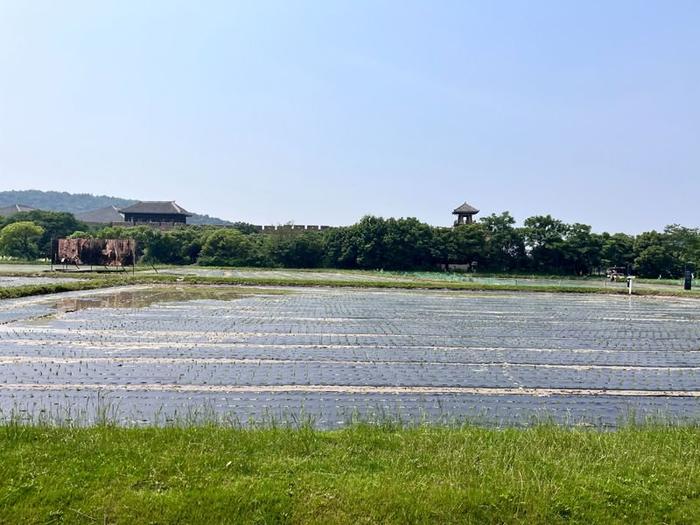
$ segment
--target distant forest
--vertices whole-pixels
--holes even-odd
[[[79,214],[111,206],[124,207],[134,204],[137,200],[102,195],[82,194],[74,194],[66,192],[31,190],[0,191],[0,208],[20,204],[41,210],[66,212],[74,214]],[[205,224],[222,225],[231,223],[224,220],[206,215],[195,214],[188,221],[193,224]]]
[[[594,233],[590,226],[578,223],[567,224],[548,215],[529,217],[520,228],[509,212],[482,217],[477,223],[448,228],[431,226],[413,218],[387,219],[367,215],[354,225],[319,231],[279,230],[273,233],[260,233],[251,225],[240,223],[227,227],[185,225],[165,232],[145,226],[91,228],[75,219],[72,214],[32,211],[19,213],[0,221],[0,254],[23,257],[49,256],[52,237],[133,238],[137,240],[141,262],[151,263],[304,268],[335,268],[408,271],[417,270],[433,270],[439,267],[485,272],[530,273],[585,276],[604,272],[607,267],[623,267],[641,276],[673,278],[682,276],[686,268],[695,271],[700,263],[700,229],[671,225],[660,232],[650,231],[635,236],[622,233]],[[18,242],[19,230],[25,236]],[[10,226],[22,222],[24,227]]]

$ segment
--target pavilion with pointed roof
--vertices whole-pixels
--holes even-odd
[[[454,215],[458,215],[453,225],[456,226],[466,224],[471,224],[475,221],[473,219],[474,215],[478,214],[479,210],[475,208],[466,202],[456,208],[453,212]]]

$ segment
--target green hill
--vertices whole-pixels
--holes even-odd
[[[0,191],[0,208],[16,204],[20,204],[48,211],[63,211],[78,214],[110,206],[125,207],[134,204],[137,200],[102,195],[82,194],[74,194],[66,192],[31,190],[10,190],[8,191]],[[206,215],[196,214],[187,221],[191,224],[231,224],[227,221]]]

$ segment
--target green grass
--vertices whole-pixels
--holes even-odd
[[[694,427],[641,426],[606,432],[545,426],[526,429],[506,429],[423,427],[408,429],[355,426],[339,431],[318,431],[310,428],[249,430],[217,427],[152,428],[134,429],[103,426],[84,428],[60,428],[9,424],[0,428],[0,522],[5,523],[561,523],[697,523],[700,510],[700,429]]]
[[[282,276],[271,272],[279,269],[270,269],[270,276],[261,275],[251,276],[207,276],[180,274],[145,273],[149,268],[144,267],[133,274],[129,272],[100,273],[26,272],[0,272],[2,276],[23,277],[56,275],[62,277],[75,277],[77,281],[52,284],[34,285],[0,288],[0,299],[14,298],[71,291],[86,290],[132,284],[157,284],[174,283],[252,286],[361,288],[435,290],[570,293],[582,293],[628,295],[625,287],[607,287],[604,282],[597,286],[580,286],[573,284],[556,284],[552,283],[532,284],[504,283],[472,282],[465,280],[472,276],[464,274],[447,274],[439,272],[425,273],[374,272],[358,270],[332,270],[333,274],[346,273],[353,277],[349,279],[294,277],[294,273],[321,272],[325,270],[303,270],[286,269],[292,276]],[[700,298],[700,290],[684,291],[680,287],[676,290],[647,288],[633,288],[633,296],[667,296]],[[266,269],[253,269],[257,272],[264,273]],[[383,275],[387,276],[385,280],[377,279]],[[160,268],[177,268],[169,265]],[[367,279],[357,278],[367,275]],[[395,278],[402,277],[406,280],[399,280]]]
[[[103,278],[83,279],[72,282],[62,282],[53,284],[49,283],[45,284],[15,286],[11,287],[0,287],[0,299],[12,299],[30,296],[51,294],[74,291],[89,290],[140,283],[137,279],[120,278],[114,277],[112,278]]]
[[[116,282],[107,282],[100,280],[88,280],[64,283],[32,285],[28,285],[0,288],[0,299],[11,299],[37,295],[41,295],[58,293],[72,291],[96,289],[113,286],[117,286]]]
[[[586,287],[559,285],[535,285],[497,284],[451,281],[433,282],[429,281],[355,280],[315,279],[298,279],[291,277],[215,277],[205,276],[151,275],[121,273],[117,275],[91,274],[80,274],[81,279],[72,282],[0,288],[0,299],[5,299],[72,291],[87,290],[132,284],[161,284],[172,283],[259,286],[362,288],[389,289],[488,291],[563,293],[577,293],[627,295],[626,288]],[[637,296],[666,296],[700,298],[700,291],[696,290],[690,291],[635,288],[633,294]]]

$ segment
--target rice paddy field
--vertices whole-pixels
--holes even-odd
[[[525,425],[535,420],[550,420],[569,425],[613,427],[624,421],[661,417],[677,421],[690,421],[700,416],[700,310],[695,299],[565,294],[342,289],[167,286],[130,287],[0,301],[0,410],[5,418],[93,421],[107,413],[118,423],[143,425],[215,420],[242,424],[307,420],[322,429],[337,428],[356,420],[445,423],[477,422],[488,425]]]
[[[700,507],[700,305],[697,298],[533,291],[399,289],[367,286],[371,278],[414,281],[421,276],[372,273],[269,271],[195,268],[187,275],[169,269],[171,282],[128,281],[89,281],[105,288],[0,299],[0,523],[697,523]],[[277,280],[340,281],[345,287],[193,285],[188,278],[265,277],[273,272]],[[5,288],[61,282],[78,276],[15,272],[4,276]]]

